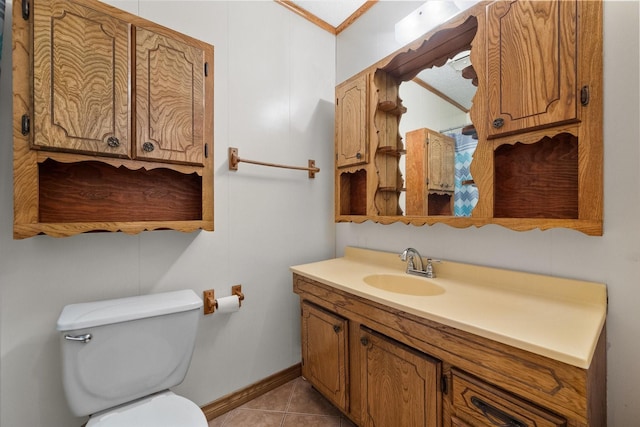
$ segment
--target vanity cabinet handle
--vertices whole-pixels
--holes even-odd
[[[366,337],[361,337],[360,341],[363,346],[367,346],[369,343],[368,338]]]
[[[154,151],[154,144],[150,142],[144,142],[142,146],[143,151],[147,152],[151,152]]]
[[[339,325],[333,325],[333,329],[335,333],[339,333],[341,329]]]
[[[494,425],[501,427],[526,427],[528,425],[516,419],[499,409],[492,406],[475,396],[471,396],[471,403],[478,408],[489,421]]]
[[[497,129],[502,127],[504,124],[504,119],[502,118],[496,118],[492,123],[493,127]]]

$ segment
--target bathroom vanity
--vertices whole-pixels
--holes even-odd
[[[406,274],[406,265],[396,254],[347,247],[345,257],[292,267],[294,292],[299,295],[301,304],[302,374],[322,394],[360,426],[531,426],[606,426],[606,341],[605,326],[607,302],[606,288],[603,284],[558,278],[443,261],[434,265],[436,278],[428,279]]]

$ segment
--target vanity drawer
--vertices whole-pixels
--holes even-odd
[[[566,420],[554,414],[466,374],[454,369],[452,373],[452,388],[454,412],[462,417],[471,421],[473,426],[482,427],[493,427],[497,426],[514,427],[566,427]]]

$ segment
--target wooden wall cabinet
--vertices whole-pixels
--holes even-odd
[[[89,231],[121,231],[132,233],[155,229],[174,229],[184,231],[213,230],[213,46],[96,1],[34,0],[24,15],[18,2],[13,10],[14,112],[14,239],[43,234],[61,237]]]
[[[302,350],[304,359],[303,376],[332,402],[347,400],[347,406],[337,404],[338,408],[359,426],[401,426],[488,427],[496,425],[554,427],[606,427],[606,332],[603,327],[590,367],[583,369],[428,320],[347,292],[295,273],[293,277],[294,292],[299,295],[302,308]],[[324,348],[323,357],[310,357],[309,345]],[[346,385],[346,398],[336,399],[333,391]],[[311,321],[317,314],[318,327],[310,327]],[[332,384],[331,390],[326,390],[325,383]],[[334,324],[341,330],[334,333]]]
[[[519,231],[561,227],[574,229],[589,235],[602,235],[603,215],[602,48],[602,1],[532,1],[516,0],[478,3],[410,44],[369,67],[346,82],[352,82],[369,76],[368,129],[368,145],[375,159],[359,169],[361,173],[336,167],[336,222],[363,222],[369,220],[385,224],[396,222],[418,225],[443,223],[459,228],[497,224]],[[478,192],[478,201],[470,217],[455,217],[452,210],[428,209],[429,201],[425,200],[416,206],[407,204],[406,211],[393,203],[398,201],[397,192],[405,191],[403,178],[398,168],[378,153],[404,154],[402,138],[397,134],[397,125],[406,109],[400,100],[392,98],[401,83],[412,79],[421,70],[442,65],[459,53],[470,49],[471,65],[478,84],[470,114],[478,139],[470,170]],[[378,120],[375,114],[381,110],[395,113],[395,128],[386,120]],[[336,133],[336,147],[342,146],[341,136],[355,130]],[[414,198],[409,193],[409,174],[407,170],[407,199]],[[350,124],[342,120],[336,127],[344,128]]]
[[[406,214],[419,216],[432,215],[453,215],[454,203],[455,173],[454,159],[455,155],[455,139],[432,130],[424,128],[406,133],[406,158],[405,162],[406,180]]]
[[[369,83],[367,75],[362,75],[357,78],[340,85],[336,88],[336,163],[336,167],[340,168],[367,163],[369,150],[368,125],[368,91]]]
[[[577,1],[498,1],[487,6],[487,30],[486,43],[488,102],[487,118],[490,123],[488,136],[492,137],[577,120],[577,102],[579,91],[577,84]]]
[[[336,196],[340,201],[336,205],[336,217],[355,215],[376,216],[399,215],[403,214],[398,202],[404,184],[399,165],[399,157],[405,151],[398,133],[398,126],[401,115],[406,111],[398,95],[399,81],[382,70],[361,73],[339,85],[336,89],[336,119],[335,134],[336,166],[335,170]]]

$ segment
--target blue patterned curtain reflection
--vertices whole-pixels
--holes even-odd
[[[478,191],[475,185],[465,184],[464,186],[462,183],[473,179],[470,173],[469,167],[478,141],[474,139],[469,135],[462,135],[462,128],[454,130],[448,131],[445,134],[455,139],[455,173],[454,216],[471,216],[472,209],[476,206],[478,199]]]

